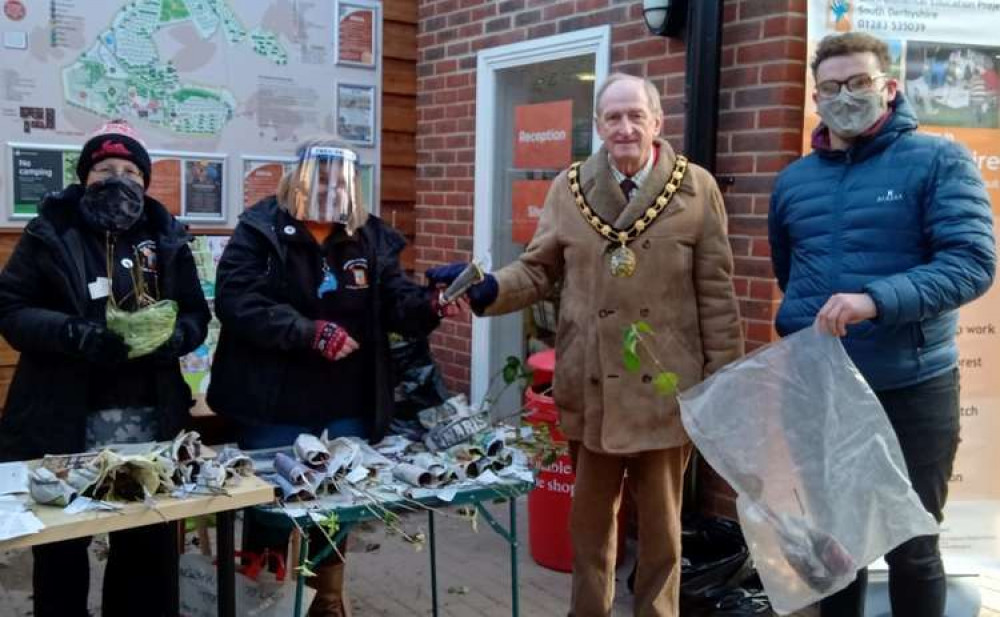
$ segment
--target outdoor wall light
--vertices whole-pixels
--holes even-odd
[[[643,13],[646,24],[652,34],[658,36],[673,37],[679,35],[684,26],[687,10],[687,0],[643,0]]]

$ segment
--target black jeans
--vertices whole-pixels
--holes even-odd
[[[948,483],[959,441],[959,382],[958,369],[909,387],[876,392],[899,439],[912,485],[925,508],[940,522],[947,495]],[[946,578],[939,550],[938,535],[916,537],[894,549],[884,556],[889,568],[890,600],[894,617],[944,617],[946,594]],[[821,617],[863,617],[867,582],[867,570],[861,570],[853,583],[843,590],[821,602]]]
[[[174,537],[165,523],[110,533],[110,547],[102,592],[102,616],[107,617],[128,617],[140,614],[155,617],[166,617],[165,612],[169,602],[170,584],[167,578],[174,572],[167,560],[176,558],[176,548],[171,545]],[[33,547],[34,566],[33,571],[34,617],[88,617],[89,565],[88,549],[91,537],[77,539]]]

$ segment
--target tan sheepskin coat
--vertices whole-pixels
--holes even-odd
[[[544,298],[559,279],[563,281],[556,346],[557,361],[553,392],[566,436],[597,452],[624,454],[675,447],[688,443],[675,397],[658,395],[651,381],[658,371],[649,357],[641,352],[642,365],[639,373],[625,371],[622,352],[624,329],[639,319],[652,325],[656,354],[666,370],[678,374],[680,390],[688,388],[743,354],[743,342],[737,304],[732,283],[733,264],[722,197],[712,175],[692,163],[671,204],[630,247],[637,255],[637,269],[630,278],[615,278],[609,271],[608,242],[586,222],[572,198],[565,170],[556,178],[548,194],[535,236],[517,261],[496,272],[500,295],[485,313],[492,316],[519,310]],[[581,166],[581,186],[588,205],[618,229],[626,229],[652,204],[669,178],[676,156],[666,141],[658,140],[659,160],[629,204],[615,183],[604,147]]]

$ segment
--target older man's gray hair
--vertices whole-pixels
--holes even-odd
[[[640,82],[643,86],[649,109],[656,116],[662,115],[662,108],[660,98],[660,94],[654,84],[649,80],[644,78],[626,74],[618,72],[609,75],[598,89],[596,97],[596,106],[595,119],[601,120],[601,103],[603,96],[608,88],[614,83],[622,81],[632,80]]]

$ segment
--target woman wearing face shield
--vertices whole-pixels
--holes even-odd
[[[374,442],[382,439],[392,416],[393,394],[389,371],[389,332],[416,337],[426,336],[438,325],[445,312],[436,303],[437,294],[408,280],[399,268],[399,254],[405,243],[401,236],[364,208],[359,185],[356,154],[329,141],[315,140],[299,147],[297,166],[282,178],[276,195],[254,205],[243,214],[218,264],[215,307],[222,326],[207,397],[211,409],[237,423],[240,447],[254,449],[291,445],[300,433],[366,437]],[[344,564],[334,560],[320,566],[308,582],[319,590],[308,615],[313,616],[343,616],[347,604],[343,597]],[[255,546],[282,547],[288,536],[266,539],[259,528],[247,535]]]
[[[150,182],[150,157],[129,125],[117,121],[107,124],[84,145],[76,170],[80,182],[42,200],[37,217],[30,221],[0,276],[0,334],[21,353],[0,424],[0,460],[24,460],[54,454],[94,451],[110,443],[141,442],[170,439],[185,425],[192,396],[182,377],[178,359],[201,344],[206,335],[210,313],[199,282],[186,231],[161,204],[144,193]],[[110,534],[110,550],[105,575],[102,611],[104,616],[166,615],[170,555],[176,554],[166,525],[154,525]],[[33,547],[34,616],[82,617],[88,614],[89,567],[88,538]],[[178,304],[177,322],[168,340],[152,352],[129,360],[130,347],[106,325],[108,304],[133,312],[148,302],[173,299]]]

